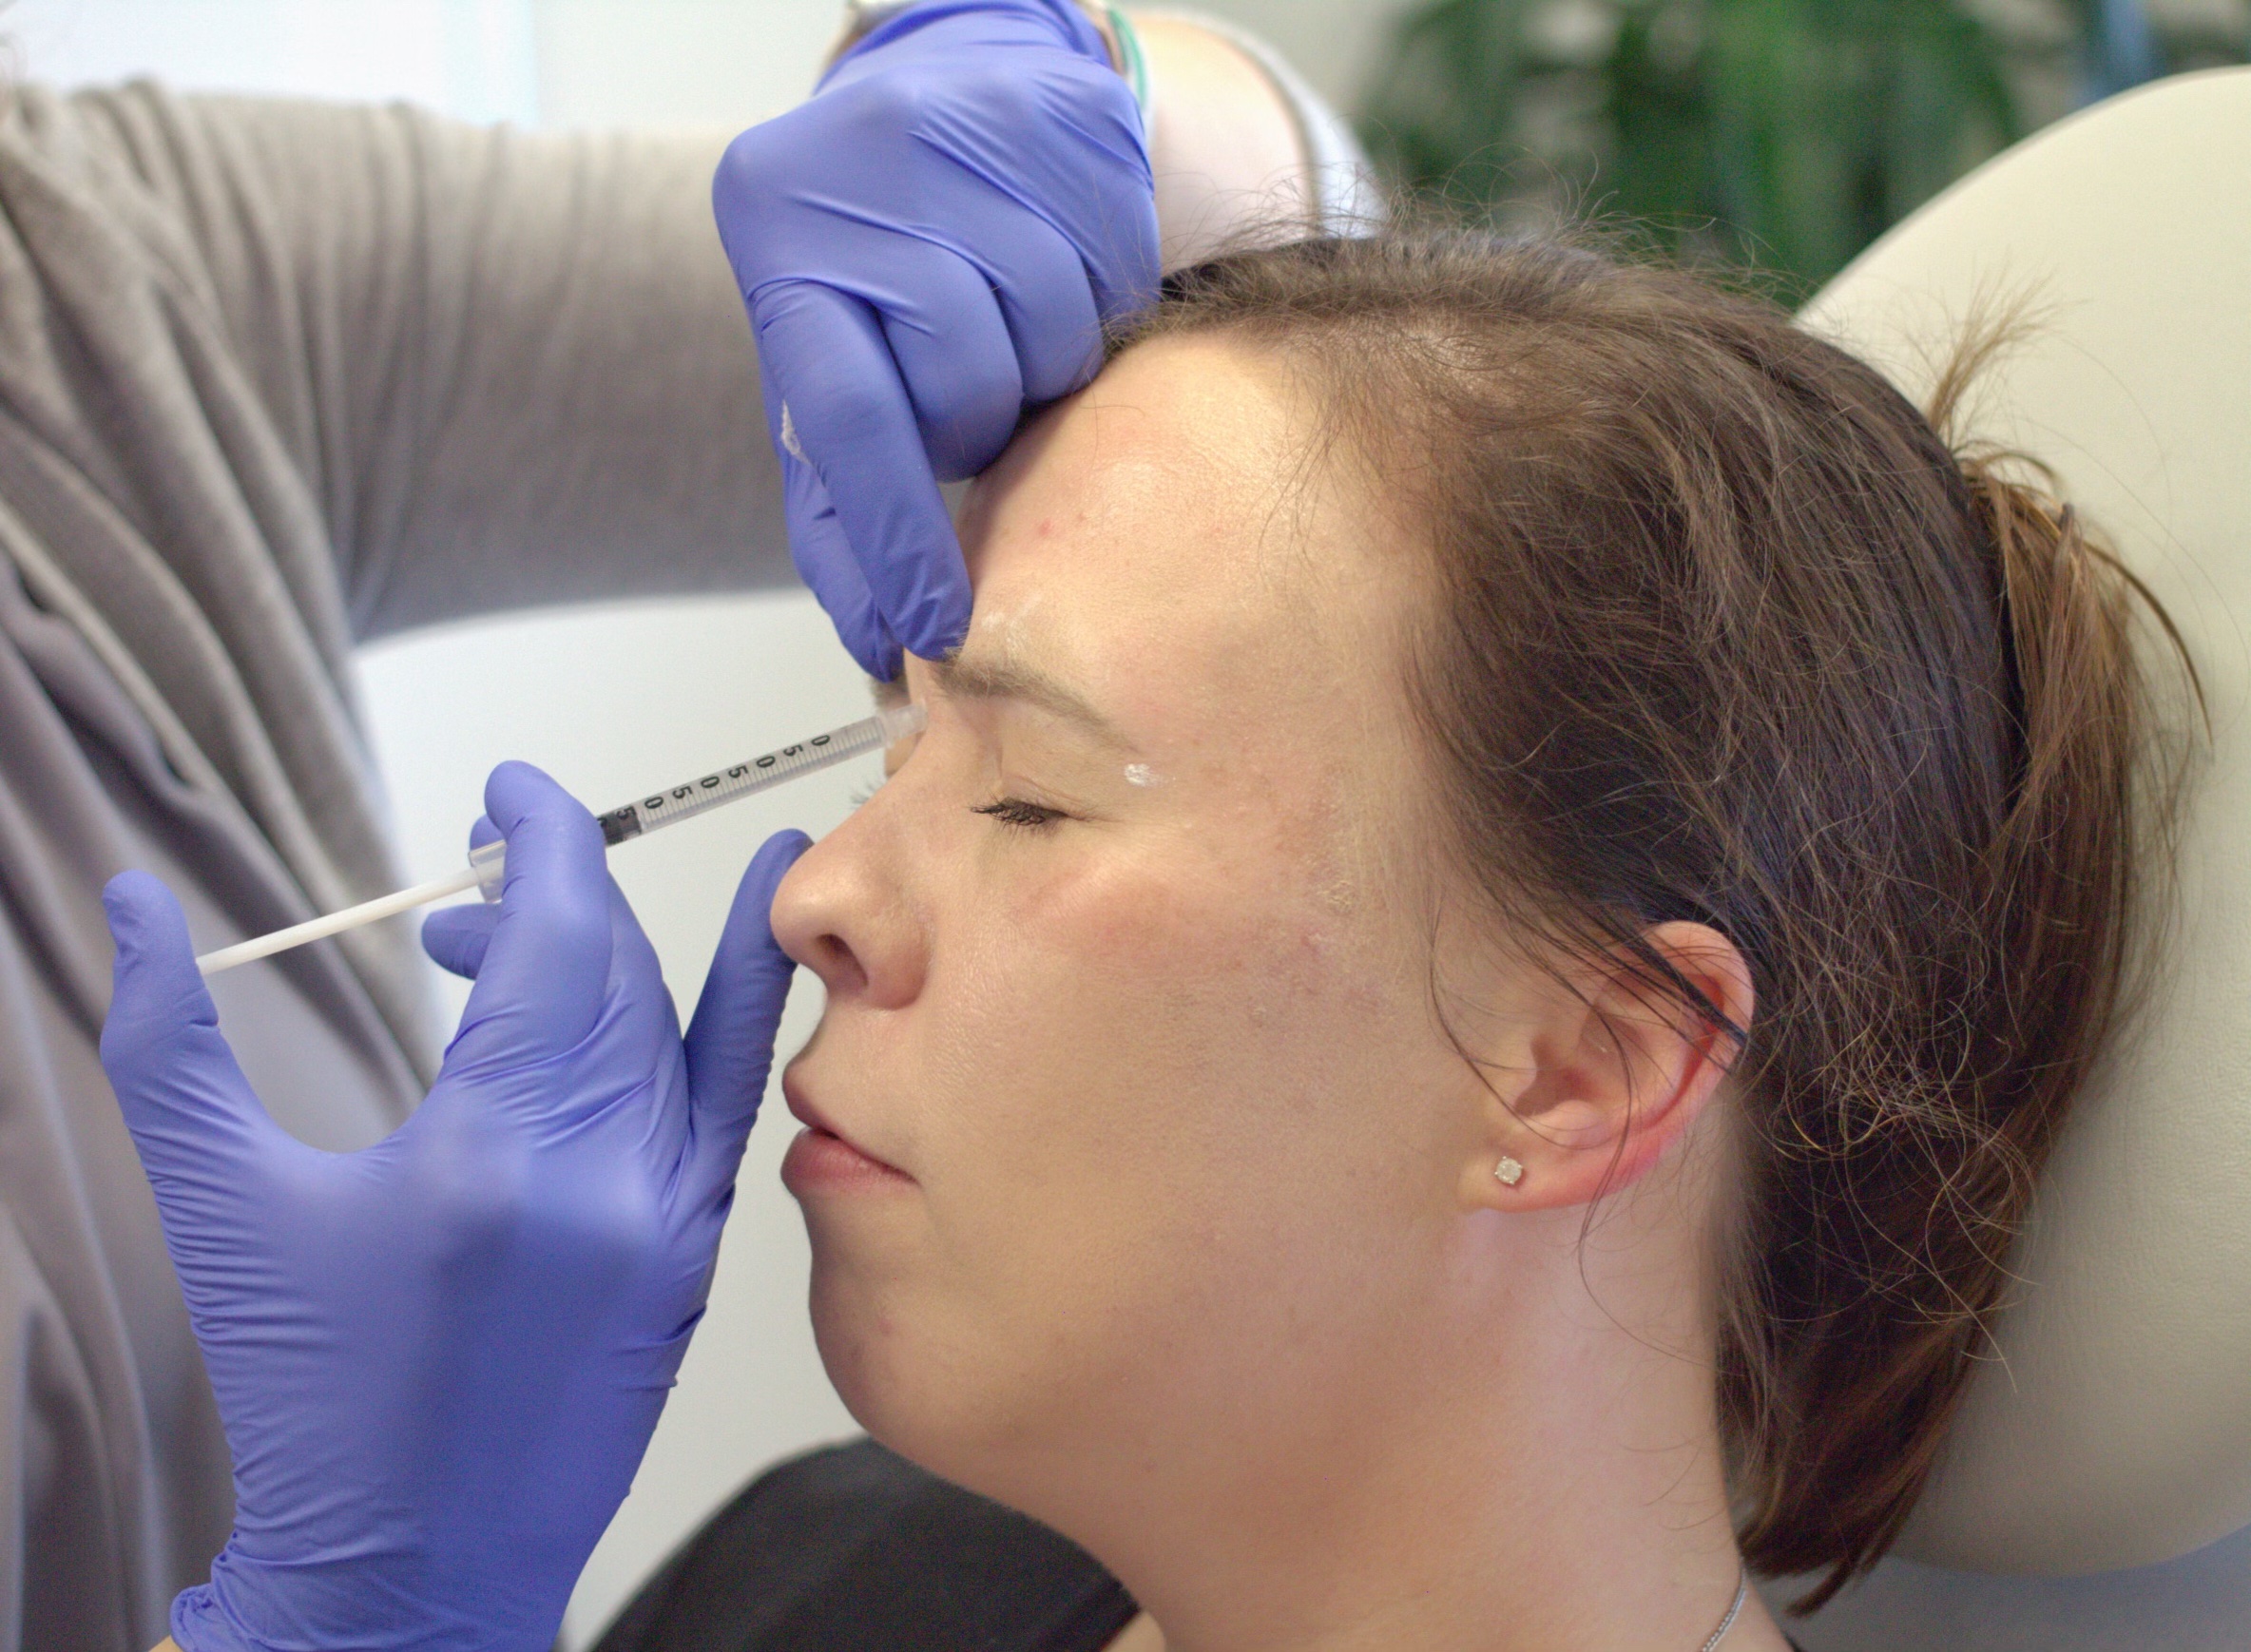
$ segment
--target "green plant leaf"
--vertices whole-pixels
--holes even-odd
[[[1362,128],[1373,151],[1407,187],[1503,217],[1535,204],[1639,220],[1680,254],[1760,266],[1809,291],[1914,206],[2022,134],[2029,124],[2012,87],[2011,47],[1959,0],[1431,0],[1403,18],[1367,96]],[[1594,8],[1603,28],[1575,32],[1602,43],[1592,60],[1554,49],[1556,5]],[[2093,29],[2104,0],[2068,0],[2083,31]],[[2196,49],[2208,61],[2216,48],[2201,35]]]

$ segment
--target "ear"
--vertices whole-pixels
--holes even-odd
[[[1644,960],[1616,954],[1577,967],[1521,1035],[1524,1063],[1508,1090],[1489,1102],[1481,1151],[1462,1169],[1462,1201],[1471,1207],[1520,1212],[1580,1205],[1638,1181],[1683,1139],[1712,1100],[1736,1061],[1738,1030],[1748,1031],[1755,1003],[1748,967],[1732,942],[1706,925],[1673,921],[1644,932],[1645,945],[1724,1018],[1718,1024],[1692,998],[1651,979]]]

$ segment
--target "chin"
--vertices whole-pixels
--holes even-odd
[[[922,1334],[925,1321],[880,1288],[872,1289],[832,1259],[824,1264],[817,1245],[810,1301],[816,1341],[826,1373],[854,1420],[885,1448],[947,1480],[1017,1508],[1026,1507],[1024,1464],[1050,1455],[1041,1448],[1049,1432],[1022,1403],[1027,1385],[1010,1382],[984,1357],[962,1351],[990,1348],[985,1337],[947,1337]]]
[[[880,1439],[887,1433],[882,1424],[899,1386],[892,1373],[897,1358],[882,1327],[884,1316],[864,1299],[867,1293],[837,1276],[845,1270],[822,1258],[821,1247],[816,1242],[809,1304],[817,1349],[828,1378],[855,1420]]]
[[[899,1453],[938,1471],[931,1455],[953,1456],[944,1443],[958,1432],[958,1420],[950,1427],[949,1414],[960,1409],[959,1375],[951,1360],[937,1356],[915,1332],[915,1316],[892,1299],[896,1294],[829,1256],[817,1241],[810,1292],[810,1311],[817,1347],[828,1378],[855,1420],[874,1437]]]

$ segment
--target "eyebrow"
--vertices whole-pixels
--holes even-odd
[[[1092,738],[1122,750],[1135,749],[1112,722],[1074,688],[1042,671],[1013,662],[955,658],[933,662],[932,672],[939,686],[949,695],[977,701],[1009,700],[1035,707],[1074,725]]]

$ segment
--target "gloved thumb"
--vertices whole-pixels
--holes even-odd
[[[741,883],[683,1044],[693,1107],[690,1174],[702,1198],[720,1198],[732,1183],[747,1136],[764,1094],[777,1029],[796,965],[774,940],[770,916],[777,887],[812,840],[799,831],[784,831],[770,838],[755,855]]]
[[[101,1037],[101,1058],[169,1228],[175,1220],[241,1197],[249,1167],[276,1140],[290,1141],[263,1111],[219,1028],[216,1008],[197,968],[183,913],[167,887],[147,872],[121,873],[104,890],[105,906],[117,949],[112,1002]]]
[[[587,811],[544,773],[523,762],[505,762],[492,770],[486,786],[486,816],[508,838],[506,883],[498,916],[476,959],[476,981],[443,1067],[457,1077],[478,1069],[531,1068],[562,1057],[592,1030],[603,1009],[612,959],[611,889],[601,831]]]

